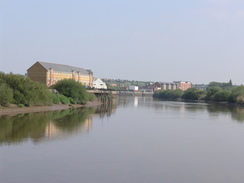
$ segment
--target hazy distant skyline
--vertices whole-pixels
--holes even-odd
[[[231,79],[234,84],[244,84],[244,79],[241,75],[243,71],[244,62],[244,35],[244,1],[240,0],[162,0],[125,0],[121,1],[115,0],[51,0],[0,0],[0,72],[25,74],[27,69],[37,61],[56,63],[80,67],[93,70],[95,77],[115,79],[123,79],[145,81],[162,81],[169,82],[177,80],[190,81],[195,84],[206,84],[212,81],[227,82]]]

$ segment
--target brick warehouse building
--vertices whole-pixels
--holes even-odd
[[[192,87],[192,83],[188,81],[174,81],[174,83],[178,86],[176,87],[184,91]]]
[[[73,79],[81,83],[86,86],[92,87],[93,85],[93,72],[90,70],[86,70],[82,68],[65,65],[52,63],[42,62],[38,61],[27,70],[27,74],[30,79],[46,84],[48,86],[50,86],[54,84],[58,81],[64,79]]]

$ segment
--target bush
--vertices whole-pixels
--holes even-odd
[[[153,97],[155,97],[163,99],[176,99],[181,98],[182,94],[183,96],[183,91],[179,89],[175,89],[177,90],[159,90],[155,91]]]
[[[61,94],[57,95],[59,99],[62,104],[70,104],[70,102],[69,98]]]
[[[52,94],[53,99],[53,103],[56,104],[60,104],[60,100],[57,94]]]
[[[213,97],[213,100],[217,102],[223,102],[228,101],[228,100],[230,96],[230,92],[226,90],[221,90],[217,92],[216,92]]]
[[[22,108],[26,105],[23,104],[18,104],[18,107]]]
[[[73,98],[69,97],[69,100],[71,104],[76,104],[75,100]]]
[[[206,91],[197,89],[198,88],[190,88],[186,90],[182,96],[183,99],[190,100],[203,100],[206,96]]]
[[[73,99],[75,103],[84,104],[89,100],[88,95],[85,87],[80,83],[72,79],[65,79],[57,82],[54,87],[60,94],[62,94],[67,97],[73,98]]]
[[[21,75],[9,74],[0,73],[0,77],[1,81],[4,81],[8,87],[12,89],[13,93],[13,103],[17,104],[21,103],[27,106],[38,105],[50,105],[52,102],[52,97],[46,86],[43,84],[33,81],[29,78]]]
[[[8,106],[8,104],[10,104],[13,100],[13,92],[11,88],[4,83],[0,83],[0,105],[4,106]]]
[[[244,99],[244,86],[239,86],[232,89],[232,90],[228,101],[232,103],[236,103],[243,104],[244,102],[243,97]]]
[[[97,96],[96,98],[95,94],[91,93],[87,93],[88,101],[93,101],[97,100]]]
[[[223,90],[219,87],[210,87],[207,92],[205,99],[205,100],[209,101],[213,101],[214,99],[214,95],[218,92]]]

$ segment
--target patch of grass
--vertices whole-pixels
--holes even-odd
[[[18,107],[22,108],[26,105],[23,104],[18,104]]]

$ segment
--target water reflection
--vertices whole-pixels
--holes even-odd
[[[209,105],[207,109],[209,113],[211,116],[215,116],[216,117],[224,114],[226,115],[230,115],[232,119],[238,122],[244,122],[244,109],[243,107],[233,106],[217,104],[212,104],[210,105]]]
[[[61,138],[65,138],[68,136],[85,132],[89,132],[92,122],[93,117],[97,117],[102,118],[110,115],[115,112],[116,104],[102,105],[95,108],[82,108],[74,109],[59,111],[46,112],[38,113],[22,114],[17,116],[0,116],[0,144],[8,144],[19,143],[31,139],[35,143],[48,140],[53,140]]]
[[[209,104],[203,103],[188,103],[173,101],[164,101],[156,100],[151,97],[118,97],[118,103],[104,104],[94,108],[84,108],[59,111],[46,112],[42,113],[23,114],[16,116],[0,116],[0,144],[6,144],[19,143],[31,139],[35,143],[63,138],[76,134],[85,133],[90,131],[92,124],[93,117],[105,118],[103,117],[109,117],[116,112],[117,107],[120,108],[130,107],[135,108],[147,108],[159,113],[165,112],[178,113],[196,113],[203,114],[205,113],[212,117],[218,118],[224,115],[230,116],[232,120],[239,122],[244,122],[244,108],[234,106]]]
[[[217,117],[223,115],[227,115],[231,116],[231,119],[238,122],[244,122],[244,109],[243,107],[233,106],[222,104],[211,104],[205,103],[189,102],[169,101],[165,101],[157,99],[155,99],[151,97],[120,97],[118,106],[121,107],[126,107],[130,106],[139,107],[144,107],[152,109],[159,112],[172,111],[181,113],[190,112],[194,113],[195,112],[203,112],[207,111],[210,116],[213,117]]]

